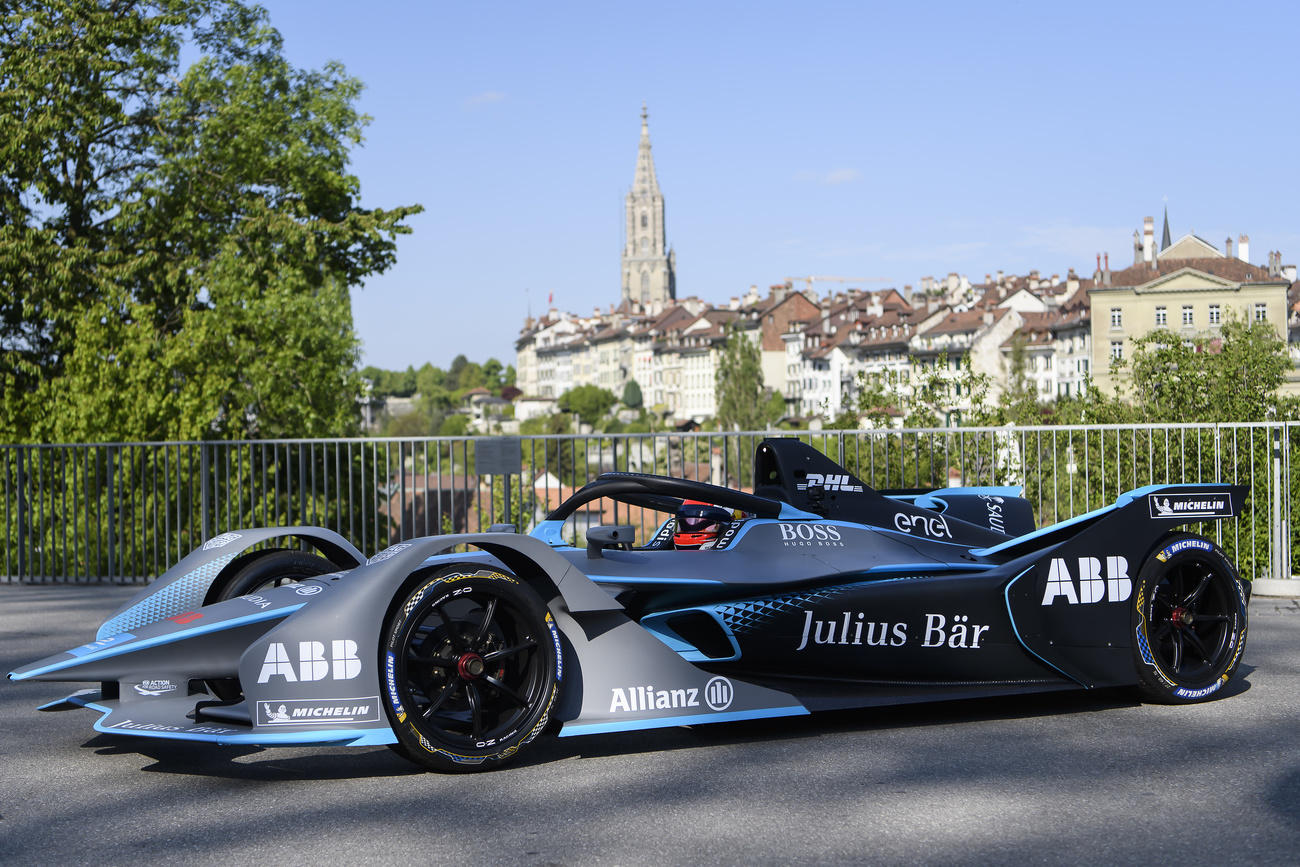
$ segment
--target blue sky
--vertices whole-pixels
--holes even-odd
[[[528,310],[541,313],[551,292],[557,307],[583,313],[618,302],[623,197],[632,181],[643,100],[647,103],[670,244],[677,250],[678,293],[717,302],[795,275],[877,276],[898,287],[955,270],[978,282],[989,272],[1091,273],[1097,252],[1109,251],[1113,267],[1131,264],[1131,233],[1167,203],[1174,236],[1193,230],[1222,249],[1225,237],[1248,233],[1253,263],[1279,248],[1288,264],[1300,258],[1296,40],[1300,17],[1293,4],[971,3],[423,3],[274,0],[265,4],[294,64],[314,68],[335,59],[366,84],[360,107],[374,119],[352,161],[366,206],[425,205],[399,243],[398,264],[352,293],[364,363],[389,368],[449,363],[456,355],[514,363],[513,344]]]

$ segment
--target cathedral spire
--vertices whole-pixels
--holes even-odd
[[[1167,204],[1164,208],[1164,219],[1162,239],[1160,250],[1163,251],[1169,247],[1171,243],[1171,238],[1168,219]]]
[[[661,307],[675,299],[675,254],[667,247],[665,227],[663,197],[658,184],[651,148],[648,126],[648,111],[644,102],[641,111],[641,129],[636,168],[633,183],[625,202],[625,243],[622,258],[622,299],[648,309]]]
[[[641,131],[638,152],[637,167],[634,179],[633,192],[637,194],[655,195],[659,192],[656,173],[651,148],[648,126],[648,111],[643,101],[641,116]]]

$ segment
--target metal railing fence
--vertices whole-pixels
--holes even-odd
[[[599,472],[613,470],[658,473],[750,488],[753,450],[764,436],[794,435],[812,444],[878,489],[937,488],[953,485],[1023,485],[1040,526],[1100,508],[1135,486],[1177,482],[1232,482],[1251,486],[1241,518],[1204,525],[1249,577],[1291,577],[1299,549],[1291,516],[1300,481],[1290,458],[1300,438],[1300,422],[1279,423],[859,430],[855,431],[555,435],[517,437],[518,459],[506,474],[477,473],[476,437],[0,446],[0,526],[4,542],[0,582],[146,582],[213,534],[249,526],[311,524],[334,528],[368,554],[413,536],[480,530],[504,522],[526,529]],[[572,538],[579,539],[586,524],[617,522],[637,524],[643,539],[664,516],[599,503],[573,517]]]

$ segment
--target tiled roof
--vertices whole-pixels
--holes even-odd
[[[1111,272],[1109,287],[1129,287],[1140,286],[1183,269],[1190,268],[1237,283],[1271,282],[1277,279],[1269,276],[1266,268],[1253,265],[1235,258],[1209,257],[1185,259],[1169,259],[1157,262],[1154,268],[1148,263],[1143,263],[1120,270]]]

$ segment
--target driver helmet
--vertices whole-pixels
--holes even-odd
[[[673,537],[675,548],[683,550],[711,548],[732,518],[731,513],[726,509],[700,501],[687,499],[683,501],[676,514],[676,525]]]

